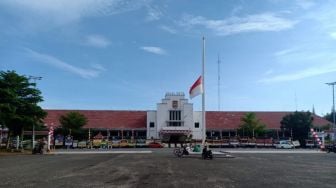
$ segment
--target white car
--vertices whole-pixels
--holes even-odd
[[[282,140],[280,141],[275,144],[275,148],[280,149],[293,149],[294,147],[294,146],[291,141],[286,140]]]

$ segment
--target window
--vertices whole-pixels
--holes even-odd
[[[169,126],[178,127],[180,127],[182,125],[181,122],[169,122]]]
[[[199,128],[199,122],[195,122],[195,128]]]
[[[182,126],[181,117],[181,111],[179,110],[173,110],[169,111],[169,122],[168,126]]]
[[[155,127],[155,123],[154,122],[150,122],[150,128],[154,128]]]
[[[181,111],[177,110],[179,111],[170,111],[170,117],[169,115],[170,118],[168,119],[173,120],[181,120]]]

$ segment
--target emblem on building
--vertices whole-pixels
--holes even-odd
[[[172,100],[172,108],[176,109],[177,107],[178,109],[178,101],[174,100],[173,102]]]

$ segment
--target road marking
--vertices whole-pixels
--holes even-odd
[[[153,152],[151,151],[58,151],[54,152],[50,152],[49,154],[148,154]]]

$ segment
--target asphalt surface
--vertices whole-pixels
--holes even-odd
[[[216,158],[213,160],[203,160],[198,156],[191,156],[183,158],[178,158],[173,155],[171,149],[156,149],[151,153],[129,154],[131,153],[122,154],[118,153],[96,154],[40,155],[10,155],[0,156],[0,187],[121,187],[125,188],[130,187],[204,187],[280,187],[300,188],[298,187],[334,188],[336,184],[336,153],[330,153],[233,153],[234,158]]]

